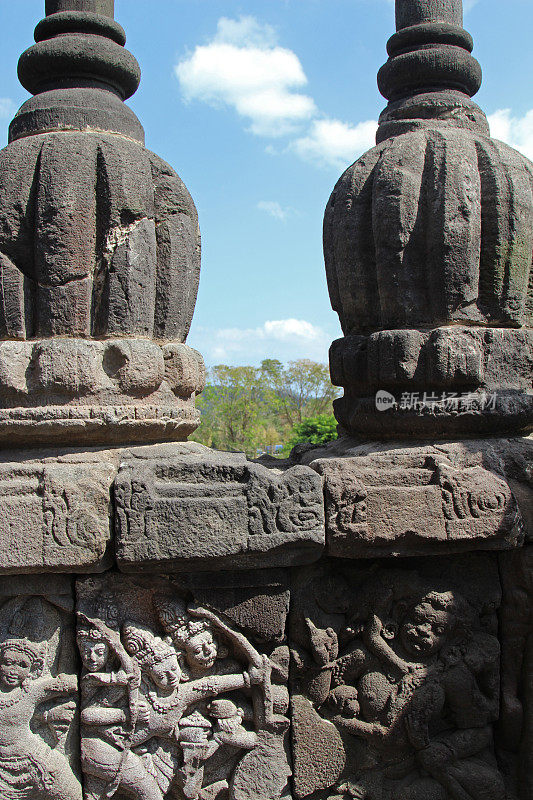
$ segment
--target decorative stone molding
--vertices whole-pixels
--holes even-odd
[[[321,478],[309,467],[296,466],[283,470],[271,470],[247,460],[243,454],[218,453],[198,445],[183,445],[156,452],[142,448],[123,461],[114,486],[117,565],[124,571],[189,571],[193,569],[242,569],[259,568],[267,562],[270,566],[286,566],[310,562],[320,557],[324,547],[324,514]]]
[[[174,343],[162,345],[148,339],[122,338],[95,340],[67,338],[53,338],[23,342],[0,341],[0,427],[0,442],[7,444],[48,444],[59,441],[113,444],[128,441],[184,440],[199,425],[199,414],[194,405],[195,397],[203,390],[205,383],[205,368],[201,354],[184,344]]]
[[[452,422],[456,433],[470,435],[504,433],[511,428],[521,428],[526,433],[533,428],[531,384],[533,365],[533,331],[529,328],[514,329],[453,326],[427,330],[383,330],[366,335],[356,334],[334,341],[330,350],[331,373],[334,384],[345,388],[345,395],[334,403],[337,418],[344,429],[365,437],[393,438],[414,434],[421,438],[447,438]],[[388,406],[379,406],[382,393],[390,394]]]

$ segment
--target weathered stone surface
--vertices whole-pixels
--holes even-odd
[[[134,93],[141,77],[136,60],[125,48],[125,32],[114,20],[110,2],[64,2],[47,5],[47,17],[36,26],[35,43],[19,60],[19,79],[35,96],[24,104],[10,126],[10,144],[0,152],[0,288],[0,376],[0,445],[13,435],[19,443],[48,444],[68,435],[69,444],[137,441],[184,440],[200,423],[193,402],[206,377],[200,355],[184,346],[194,310],[200,270],[200,240],[197,212],[189,193],[173,169],[145,147],[142,125],[122,101]]]
[[[533,547],[528,546],[515,553],[500,555],[500,569],[502,578],[503,600],[500,616],[500,636],[502,648],[502,678],[500,719],[498,729],[498,738],[502,760],[516,780],[519,798],[529,798],[533,790],[533,698],[531,680],[533,665],[532,633],[533,629]]]
[[[222,568],[246,569],[251,567],[282,566],[312,561],[320,556],[324,545],[324,530],[322,480],[313,470],[300,466],[274,471],[248,461],[244,455],[217,452],[193,443],[155,451],[141,448],[123,461],[114,486],[117,560],[121,569],[130,571],[175,569],[180,570]]]
[[[345,337],[334,343],[331,353],[332,380],[345,388],[345,395],[335,406],[336,417],[347,432],[367,438],[411,434],[437,437],[532,430],[533,423],[533,396],[531,384],[531,297],[533,233],[533,165],[524,156],[490,137],[486,116],[469,98],[479,90],[482,70],[471,54],[473,40],[462,27],[461,1],[397,0],[397,32],[388,42],[389,61],[381,68],[377,83],[389,103],[380,118],[376,145],[345,172],[336,185],[326,209],[324,224],[324,248],[329,291],[333,308],[338,312]],[[454,406],[417,406],[408,410],[399,401],[404,393],[420,391],[438,399],[444,389],[470,397],[470,408],[458,412]],[[376,407],[374,396],[380,390],[396,394],[397,405],[389,408],[386,420]],[[481,407],[484,391],[496,392],[495,405]]]
[[[533,450],[530,439],[495,439],[497,431],[528,430],[532,419],[531,277],[533,170],[529,162],[488,137],[485,115],[469,100],[481,81],[470,37],[462,28],[461,0],[397,0],[397,27],[378,83],[390,102],[380,121],[377,146],[345,174],[327,207],[325,240],[330,291],[346,335],[331,348],[332,377],[347,392],[335,408],[342,430],[386,438],[409,434],[403,441],[364,443],[346,438],[323,448],[303,447],[287,462],[250,463],[243,454],[214,452],[194,443],[136,445],[185,437],[198,423],[193,401],[206,380],[202,356],[184,345],[198,284],[199,239],[193,202],[174,170],[142,147],[143,128],[121,101],[135,90],[140,75],[113,14],[113,0],[46,0],[46,14],[18,68],[23,84],[36,93],[10,125],[11,144],[0,155],[0,445],[55,443],[54,450],[3,451],[0,481],[0,795],[4,800],[178,800],[530,800],[533,792],[533,581]],[[435,441],[451,432],[492,434],[490,440]],[[373,396],[381,390],[398,403],[381,412]],[[77,659],[73,609],[77,612]]]
[[[117,470],[118,455],[108,452],[89,454],[72,453],[58,457],[57,453],[43,451],[39,454],[23,452],[5,454],[0,462],[0,574],[20,572],[34,572],[102,570],[109,563],[111,538],[111,485]]]
[[[58,576],[2,578],[0,590],[0,795],[6,799],[42,798],[48,800],[82,800],[82,791],[79,775],[79,737],[77,703],[78,681],[73,612],[72,580]]]
[[[337,185],[326,212],[325,227],[326,261],[335,308],[340,312],[345,333],[361,332],[365,329],[434,326],[452,322],[489,323],[496,326],[524,324],[530,321],[526,303],[531,261],[533,226],[531,221],[533,168],[526,158],[500,142],[489,140],[487,127],[477,132],[440,126],[438,119],[431,119],[432,126],[387,138],[346,172]],[[512,216],[516,214],[516,227],[509,227]],[[382,224],[371,226],[379,218]]]
[[[0,153],[0,243],[9,289],[3,298],[5,322],[3,335],[12,338],[63,335],[77,336],[136,335],[183,341],[190,326],[198,282],[200,253],[197,215],[191,197],[171,167],[137,143],[111,134],[80,132],[63,133],[45,133],[13,142]],[[28,310],[22,315],[24,303]]]
[[[364,335],[350,335],[333,342],[330,351],[330,364],[333,384],[345,387],[345,395],[334,402],[336,416],[344,429],[365,437],[393,438],[414,433],[420,438],[449,438],[451,419],[455,434],[476,435],[503,433],[511,429],[531,430],[533,426],[533,395],[531,391],[531,377],[533,369],[533,333],[531,328],[515,329],[452,326],[430,330],[387,330]],[[379,399],[388,393],[389,405],[379,405]]]
[[[195,397],[204,389],[205,369],[201,355],[187,345],[176,343],[164,345],[145,339],[106,339],[99,341],[84,339],[51,338],[42,340],[21,342],[9,341],[0,342],[0,444],[48,444],[57,442],[101,444],[116,444],[130,441],[184,440],[199,424],[200,416],[194,405]]]
[[[296,797],[316,800],[389,797],[398,800],[464,798],[511,798],[494,756],[494,725],[498,719],[500,654],[496,613],[501,597],[496,556],[470,554],[462,558],[415,560],[396,564],[381,562],[366,566],[323,562],[296,572],[292,588],[289,636],[292,656],[291,687],[296,724],[292,728]]]
[[[347,757],[341,734],[330,721],[321,717],[307,698],[299,694],[294,694],[291,698],[291,720],[295,794],[297,798],[305,798],[333,786],[342,774],[346,766]]]
[[[389,443],[364,445],[348,439],[342,439],[324,448],[311,449],[302,455],[302,462],[310,465],[324,477],[325,491],[327,552],[333,556],[364,558],[380,556],[438,554],[477,549],[513,549],[533,536],[532,518],[533,502],[530,474],[533,452],[530,439],[492,440],[473,440],[460,443],[425,444]]]
[[[118,798],[135,796],[158,800],[171,796],[196,800],[246,800],[278,800],[289,797],[287,784],[290,773],[285,739],[288,726],[288,650],[285,637],[286,604],[279,636],[266,640],[261,629],[249,627],[245,634],[237,627],[225,593],[232,583],[229,575],[221,598],[207,575],[199,578],[193,586],[185,579],[127,577],[111,573],[101,577],[77,581],[78,640],[83,666],[82,678],[81,747],[86,800],[115,792]],[[270,579],[271,589],[284,597],[288,588],[285,577],[278,575]],[[209,603],[204,606],[197,603],[198,592],[209,590]],[[237,580],[233,595],[238,604],[243,582]]]
[[[82,130],[112,131],[137,141],[144,142],[144,131],[137,117],[122,101],[136,92],[140,79],[140,70],[137,61],[124,47],[126,37],[123,28],[113,20],[113,5],[110,1],[94,2],[90,0],[60,0],[46,4],[46,16],[35,28],[35,44],[23,53],[19,61],[18,74],[21,82],[35,97],[25,102],[10,125],[10,141],[44,131],[61,130],[65,131]]]

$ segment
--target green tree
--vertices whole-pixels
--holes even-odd
[[[209,382],[198,402],[202,415],[202,424],[196,433],[192,438],[208,446],[223,450],[241,450],[254,457],[258,447],[274,443],[273,439],[283,440],[282,434],[273,429],[272,410],[276,404],[271,395],[271,388],[262,386],[262,374],[260,369],[250,366],[236,366],[219,365],[211,369],[209,375]]]
[[[254,457],[258,449],[262,450],[286,442],[294,425],[302,423],[307,417],[331,416],[332,408],[331,403],[337,393],[330,381],[326,365],[304,359],[291,362],[286,366],[273,358],[262,362],[261,367],[219,365],[210,370],[206,389],[196,402],[202,414],[202,424],[191,438],[207,446],[222,450],[241,450]]]
[[[333,415],[322,414],[315,417],[310,417],[295,425],[292,430],[285,449],[289,451],[298,444],[309,443],[319,445],[325,444],[330,441],[338,438],[336,421]]]
[[[304,418],[332,414],[332,402],[338,396],[339,392],[331,383],[327,365],[307,359],[291,360],[285,368],[280,361],[273,359],[262,360],[261,367],[261,373],[264,385],[271,389],[276,402],[276,411],[281,414],[285,422],[291,426],[301,423]]]

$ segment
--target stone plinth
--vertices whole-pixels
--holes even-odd
[[[512,329],[454,325],[427,330],[383,330],[366,335],[353,334],[333,342],[329,353],[333,384],[344,387],[344,396],[335,401],[335,413],[344,430],[366,438],[395,438],[411,435],[421,438],[448,438],[451,430],[456,434],[471,436],[503,434],[519,430],[528,433],[533,429],[533,397],[531,389],[533,331],[529,328]]]
[[[199,425],[200,416],[195,407],[195,397],[204,389],[205,369],[201,354],[186,345],[177,343],[161,345],[146,339],[110,339],[100,340],[50,338],[23,342],[3,341],[0,347],[0,444],[13,445],[60,444],[118,444],[125,441],[185,440]]]

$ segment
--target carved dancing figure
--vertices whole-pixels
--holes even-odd
[[[43,676],[44,660],[39,647],[25,639],[8,639],[0,644],[0,796],[5,800],[82,800],[82,789],[65,756],[57,750],[50,747],[30,729],[38,706],[56,696],[74,694],[77,690],[77,675]]]
[[[239,670],[239,662],[248,663],[262,673],[261,691],[251,690],[254,707],[254,720],[257,728],[265,727],[273,718],[273,695],[271,677],[273,665],[266,656],[261,655],[242,634],[232,629],[210,610],[191,604],[187,607],[181,599],[160,596],[155,598],[155,604],[162,627],[171,639],[179,655],[182,668],[182,680],[197,679],[210,675],[230,674]],[[229,645],[235,658],[228,659],[229,649],[222,639]]]
[[[173,647],[146,628],[129,623],[123,627],[124,649],[139,667],[141,676],[140,695],[136,702],[137,713],[135,723],[125,737],[128,744],[100,735],[100,726],[112,723],[119,725],[122,735],[126,734],[127,716],[122,709],[90,708],[90,716],[83,716],[82,720],[96,725],[99,735],[83,740],[83,766],[86,773],[112,787],[114,791],[120,789],[136,800],[162,800],[172,788],[179,761],[180,722],[187,712],[199,703],[222,693],[250,687],[263,681],[263,671],[251,667],[249,672],[231,675],[209,676],[180,685],[181,673],[176,652]],[[108,671],[90,673],[90,680],[102,686],[128,686],[132,680],[133,670],[114,673]],[[117,653],[119,645],[116,639],[111,646]],[[102,650],[100,665],[109,654]]]
[[[81,718],[83,742],[82,751],[82,763],[86,780],[86,793],[91,800],[103,797],[111,798],[118,789],[117,776],[119,772],[123,783],[127,787],[138,779],[137,757],[130,753],[129,741],[136,722],[147,717],[147,709],[139,706],[138,697],[140,682],[140,671],[137,664],[124,649],[118,631],[98,619],[90,619],[78,612],[79,619],[77,637],[78,645],[84,669],[82,680],[82,705]],[[120,768],[112,781],[103,780],[98,770],[94,771],[94,763],[102,741],[121,751]],[[144,785],[144,774],[140,781],[140,798],[145,798],[143,792],[150,791]],[[118,669],[112,671],[113,662],[118,662]]]
[[[431,592],[404,608],[396,636],[393,630],[386,631],[377,614],[371,614],[362,636],[365,645],[360,654],[357,693],[347,715],[335,715],[332,720],[342,729],[366,740],[379,752],[385,747],[400,759],[414,754],[416,765],[433,780],[431,796],[456,800],[505,800],[505,789],[500,774],[488,755],[492,737],[491,724],[497,716],[498,702],[497,664],[499,655],[497,641],[490,635],[472,630],[473,611],[464,598],[453,592]],[[403,800],[415,800],[423,787],[427,792],[428,778],[414,780],[408,772],[402,776],[401,771],[396,775],[406,783],[397,796]],[[361,794],[361,785],[355,790],[354,797],[377,797],[375,785],[386,776],[380,769],[367,780],[367,791]],[[387,642],[384,633],[392,640],[397,639],[395,651]],[[441,731],[435,735],[430,735],[431,726],[440,725]],[[357,659],[351,658],[352,679]],[[355,713],[354,700],[359,705],[359,713]],[[380,670],[375,669],[376,658],[380,663]]]

